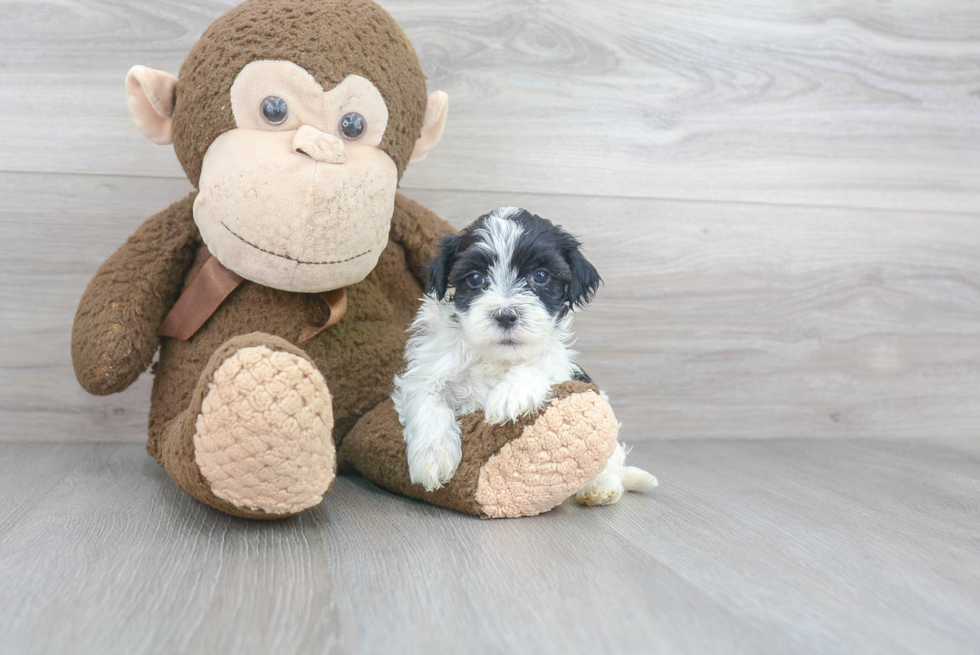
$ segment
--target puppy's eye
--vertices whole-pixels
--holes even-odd
[[[264,99],[261,104],[261,109],[263,116],[268,123],[278,126],[284,123],[288,116],[288,106],[285,100],[277,96],[269,96]]]
[[[541,285],[547,284],[551,277],[549,272],[543,269],[534,272],[531,276],[531,281],[536,284]]]
[[[485,279],[483,275],[473,272],[467,276],[466,281],[469,287],[474,289],[482,287],[485,283]]]
[[[342,117],[338,125],[338,130],[345,139],[353,141],[361,137],[366,129],[366,120],[361,114],[354,112],[349,112]]]

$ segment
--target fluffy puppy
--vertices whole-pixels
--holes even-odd
[[[483,410],[487,423],[505,423],[537,410],[547,404],[553,385],[569,380],[592,381],[574,361],[572,322],[573,311],[590,302],[602,278],[581,253],[579,241],[549,221],[516,207],[503,207],[483,216],[459,233],[445,238],[429,266],[426,293],[414,322],[405,353],[407,365],[405,372],[395,378],[394,403],[404,430],[411,480],[431,491],[451,480],[461,459],[460,427],[456,417]],[[625,451],[619,444],[605,471],[576,496],[586,504],[615,504],[626,488],[647,489],[657,485],[654,476],[624,464]]]

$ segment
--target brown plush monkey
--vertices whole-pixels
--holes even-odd
[[[171,143],[196,192],[146,221],[99,269],[80,302],[71,338],[75,373],[85,390],[102,395],[124,390],[148,367],[159,347],[146,447],[177,485],[201,501],[236,516],[279,519],[320,504],[338,469],[353,468],[389,490],[484,517],[533,515],[552,508],[599,473],[616,445],[617,423],[608,404],[590,386],[569,382],[555,389],[555,400],[537,416],[506,426],[488,426],[478,414],[464,418],[462,461],[452,482],[432,493],[410,483],[400,428],[389,399],[392,376],[401,368],[405,333],[422,293],[424,269],[438,237],[452,230],[445,222],[395,191],[405,166],[422,161],[442,136],[448,100],[442,91],[426,96],[425,78],[406,35],[383,9],[368,0],[249,0],[218,19],[193,48],[177,77],[137,65],[126,80],[129,109],[140,130],[156,143]]]

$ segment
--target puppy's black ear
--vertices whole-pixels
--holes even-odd
[[[447,291],[451,269],[463,240],[463,232],[441,238],[437,252],[427,267],[425,293],[434,293],[439,300],[443,300]]]
[[[574,245],[565,251],[565,258],[571,270],[571,279],[568,286],[568,302],[570,307],[581,308],[590,303],[602,280],[596,269],[582,254],[579,248],[580,244],[574,239]]]

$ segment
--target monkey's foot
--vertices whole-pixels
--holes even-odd
[[[618,423],[608,402],[590,389],[555,398],[522,433],[518,438],[507,443],[481,467],[475,495],[483,513],[489,518],[532,516],[552,509],[578,490],[604,468],[617,443]]]
[[[597,476],[604,468],[617,445],[618,424],[611,408],[593,386],[578,382],[567,382],[554,387],[552,401],[538,414],[502,425],[487,425],[481,412],[461,418],[462,459],[453,478],[441,489],[429,492],[410,481],[401,426],[389,400],[363,417],[345,439],[341,449],[341,459],[378,485],[397,493],[486,518],[532,516],[554,508]]]
[[[335,477],[336,463],[335,450],[331,435],[333,420],[330,394],[323,377],[303,352],[285,341],[269,335],[254,334],[231,339],[213,355],[200,380],[190,408],[173,422],[159,447],[157,458],[179,486],[204,502],[232,514],[252,518],[282,518],[318,505]]]

